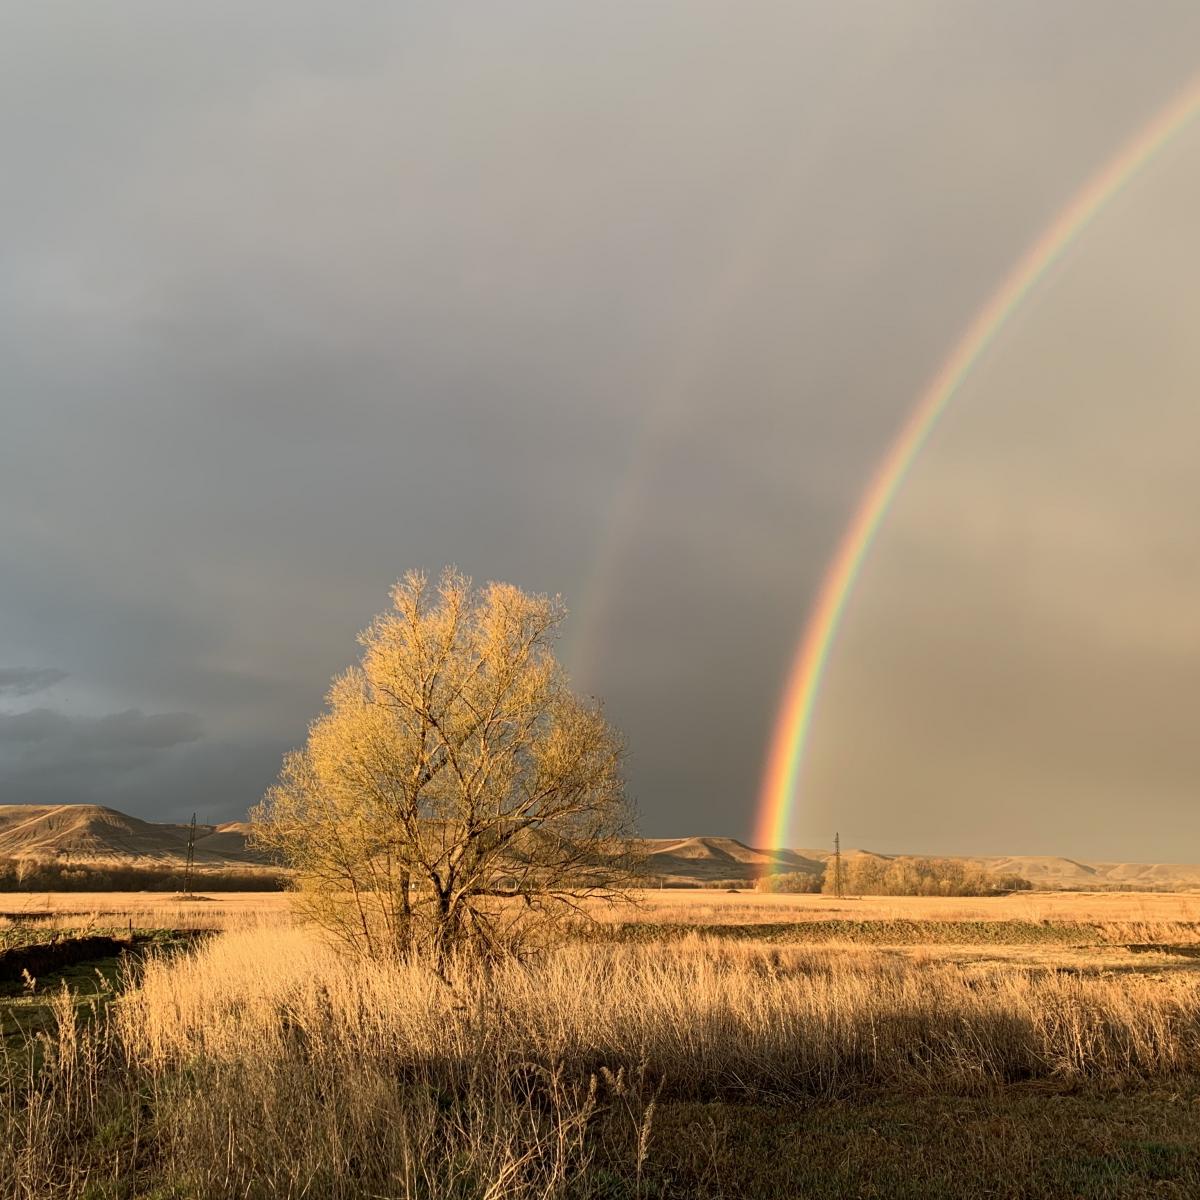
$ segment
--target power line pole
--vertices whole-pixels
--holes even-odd
[[[840,833],[835,832],[834,869],[834,891],[835,897],[839,899],[843,897],[843,887],[842,860],[840,848]]]
[[[191,820],[188,840],[185,873],[185,895],[191,896],[192,891],[192,878],[194,863],[194,847],[196,831],[196,813],[194,812]]]

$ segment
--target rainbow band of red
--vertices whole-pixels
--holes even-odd
[[[980,358],[1046,272],[1080,236],[1096,216],[1153,157],[1200,112],[1200,83],[1198,79],[1164,109],[1081,189],[1051,225],[1027,251],[971,323],[915,407],[872,478],[826,572],[793,663],[777,717],[761,787],[755,846],[777,848],[785,845],[798,793],[798,782],[825,667],[860,571],[895,495],[939,419]]]

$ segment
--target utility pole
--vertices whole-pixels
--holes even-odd
[[[842,861],[840,847],[840,833],[835,832],[834,867],[834,891],[835,897],[839,899],[843,897],[843,886]]]
[[[194,863],[194,847],[196,831],[196,813],[194,812],[191,820],[188,840],[185,873],[185,895],[190,896],[192,892],[192,878]]]

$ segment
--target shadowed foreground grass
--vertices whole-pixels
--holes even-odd
[[[457,971],[450,986],[417,965],[350,963],[304,930],[260,929],[226,932],[186,952],[149,961],[123,995],[86,1022],[63,993],[40,1054],[12,1057],[0,1109],[0,1195],[19,1197],[512,1197],[779,1197],[1190,1196],[1200,1192],[1200,975],[1193,971],[1085,975],[1009,966],[991,973],[888,955],[868,946],[783,946],[693,935],[662,942],[570,945],[533,965]]]
[[[1200,1140],[1196,1130],[1200,1092],[1191,1084],[1182,1092],[1127,1091],[1030,1092],[1017,1089],[977,1098],[916,1096],[899,1092],[806,1106],[785,1105],[671,1104],[659,1110],[641,1195],[665,1197],[803,1197],[824,1200],[846,1197],[885,1197],[900,1200],[953,1200],[978,1197],[1062,1198],[1067,1197],[1192,1197],[1200,1193]],[[613,1196],[633,1196],[628,1172],[613,1171]]]

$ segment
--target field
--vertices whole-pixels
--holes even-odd
[[[795,896],[654,890],[631,908],[604,909],[566,945],[527,965],[453,969],[447,982],[419,965],[350,963],[315,932],[292,921],[286,894],[228,894],[198,902],[141,893],[6,896],[0,944],[13,948],[84,933],[126,939],[117,955],[0,984],[6,1067],[0,1121],[0,1195],[19,1197],[786,1197],[1180,1197],[1200,1194],[1200,895],[1035,893],[979,900]]]
[[[635,893],[633,903],[594,908],[593,915],[600,920],[624,923],[642,921],[699,925],[830,919],[860,920],[977,920],[1137,922],[1200,922],[1200,892],[1026,892],[992,898],[873,896],[836,899],[830,895],[762,893],[750,889],[725,891],[701,888],[649,889]],[[158,920],[185,916],[198,921],[222,921],[250,914],[288,914],[289,898],[286,892],[233,892],[202,895],[199,901],[183,901],[175,894],[139,892],[0,893],[0,923],[26,917],[97,915],[122,923],[131,915],[146,915]]]

